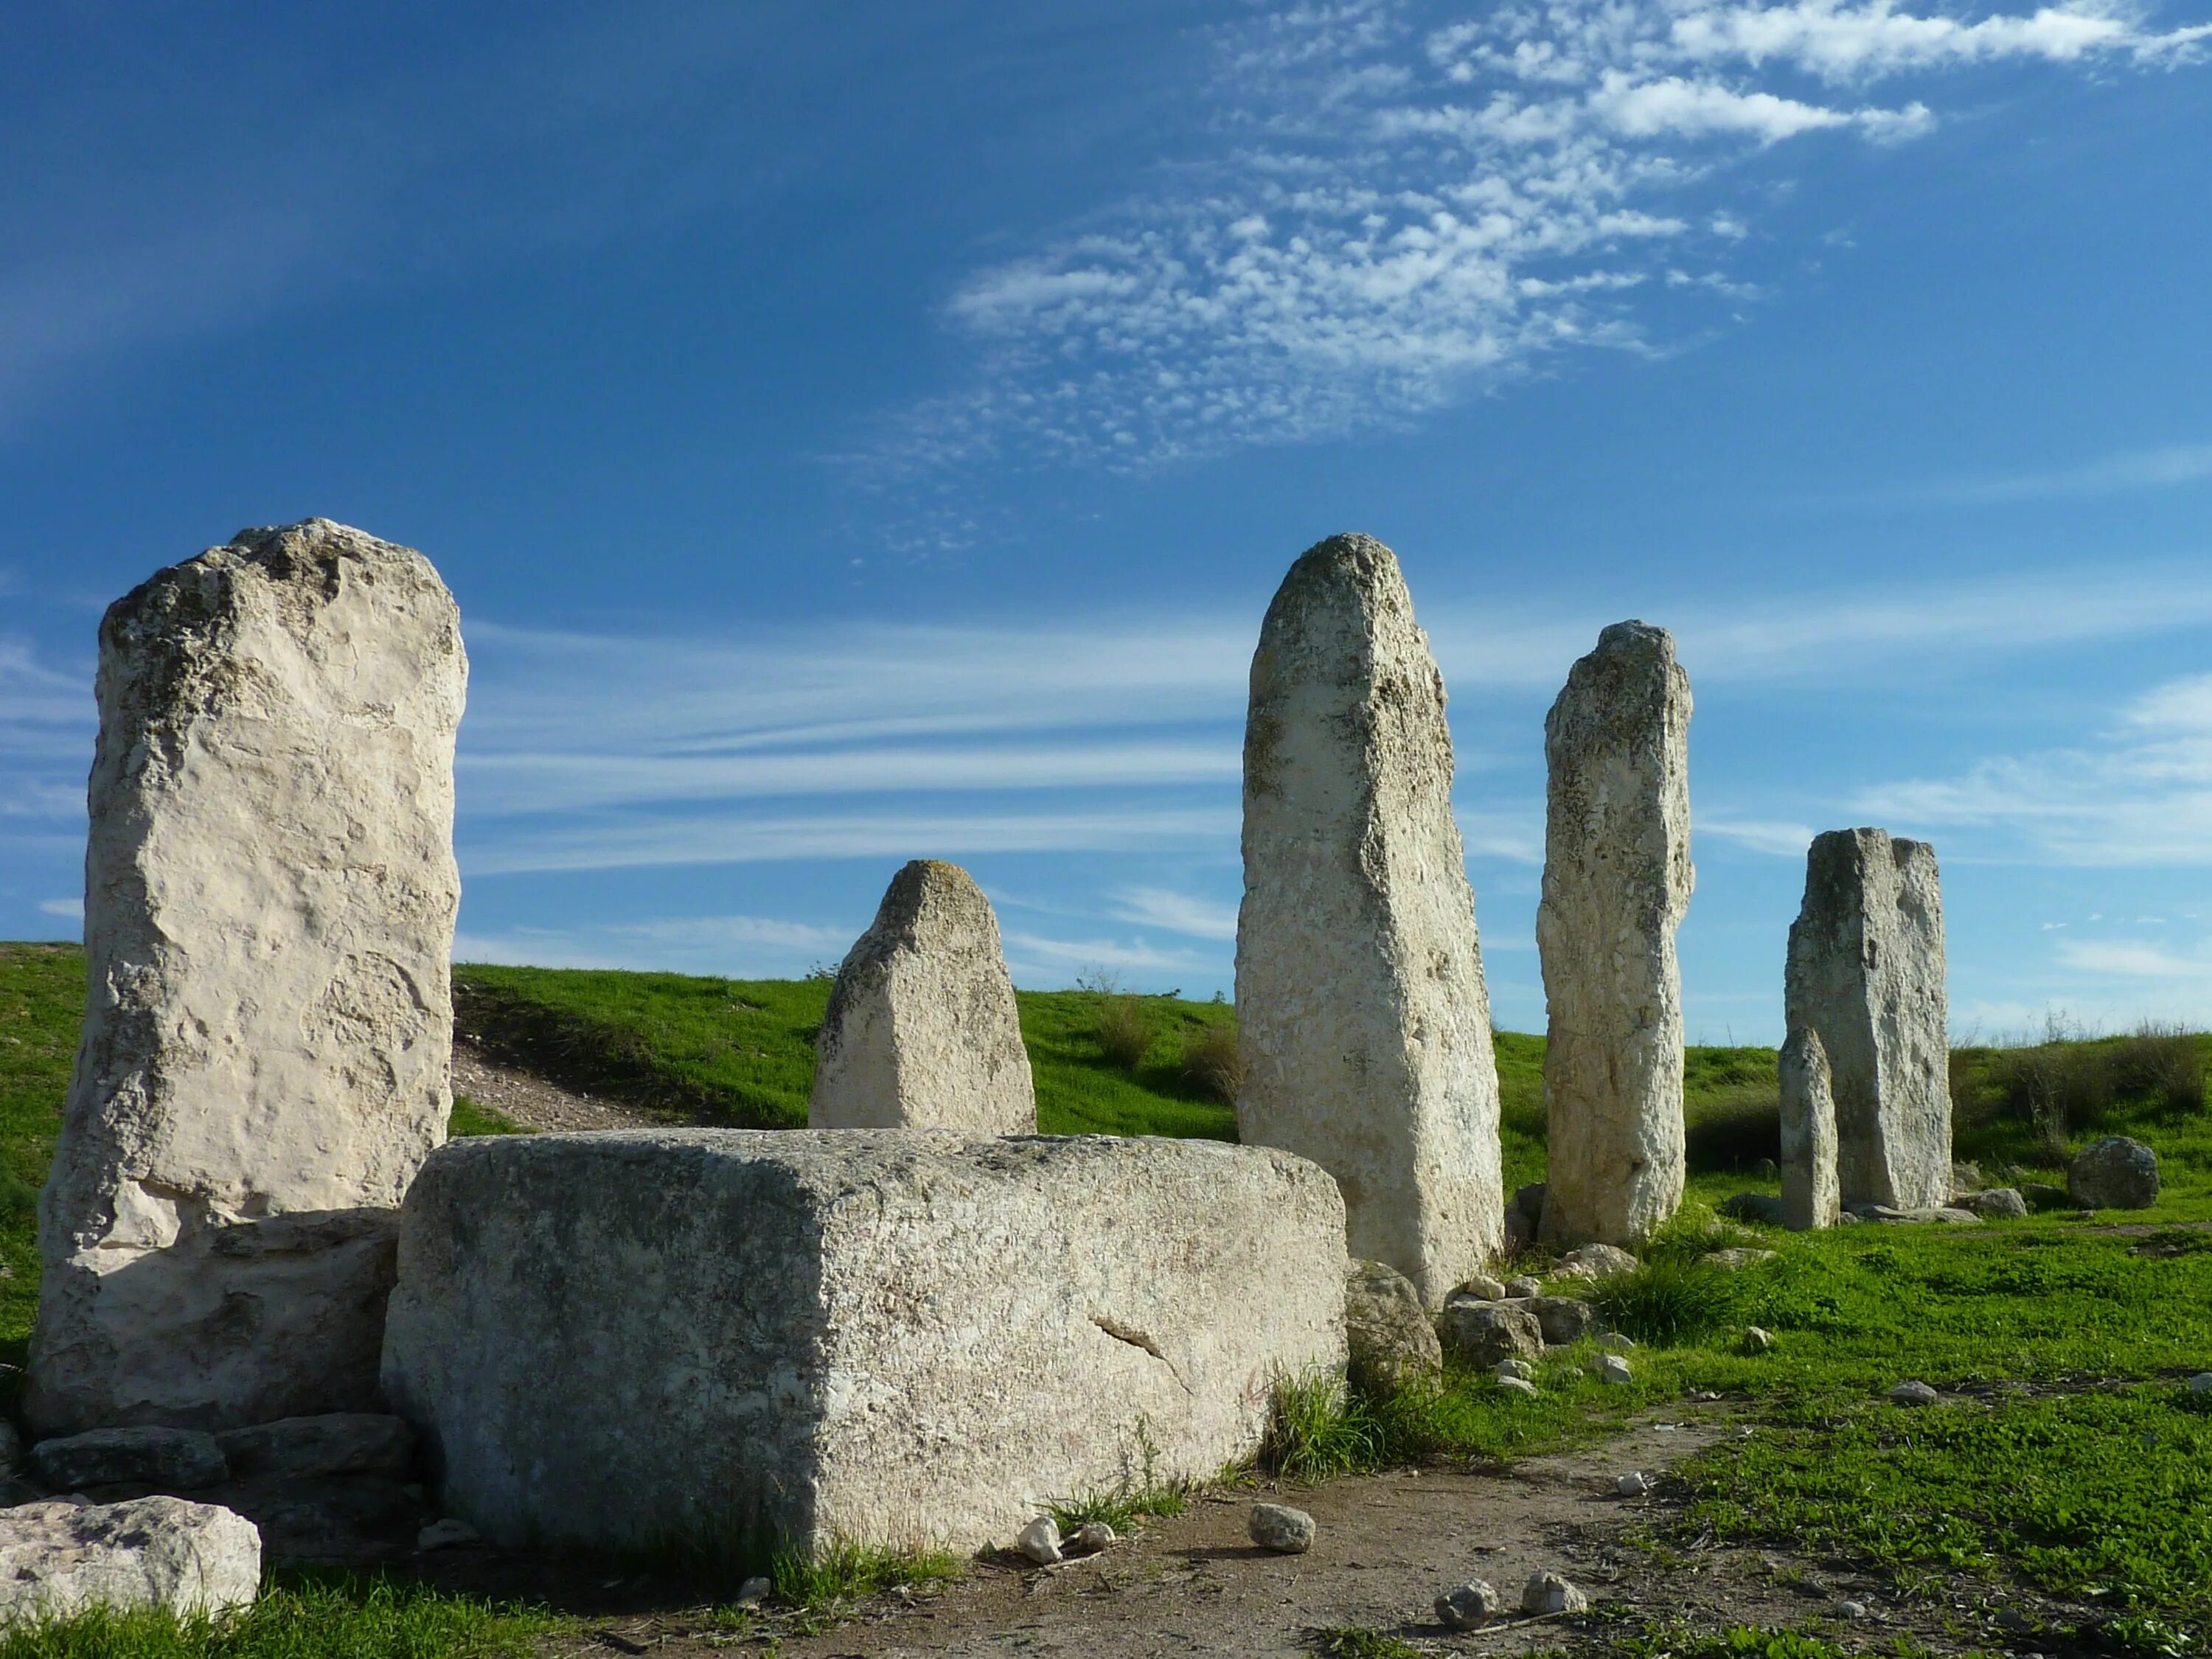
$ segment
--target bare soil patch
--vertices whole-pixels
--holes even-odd
[[[571,1091],[539,1076],[497,1061],[474,1043],[456,1037],[453,1052],[453,1091],[525,1127],[542,1131],[601,1131],[654,1127],[667,1121],[627,1103]]]

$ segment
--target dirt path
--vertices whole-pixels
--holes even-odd
[[[620,1103],[572,1093],[533,1074],[495,1062],[474,1044],[456,1036],[453,1063],[453,1091],[525,1127],[542,1131],[607,1130],[659,1127],[661,1121]]]

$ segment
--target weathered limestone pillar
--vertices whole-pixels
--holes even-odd
[[[1692,893],[1686,745],[1692,691],[1668,631],[1632,620],[1605,628],[1595,649],[1576,663],[1546,722],[1548,790],[1547,858],[1536,927],[1549,1014],[1544,1077],[1548,1121],[1544,1238],[1559,1243],[1638,1245],[1676,1211],[1686,1182],[1681,992],[1674,938]]]
[[[1785,993],[1786,1024],[1817,1032],[1831,1068],[1837,1126],[1838,1175],[1843,1203],[1875,1202],[1908,1210],[1943,1206],[1950,1197],[1951,1142],[1945,952],[1938,869],[1933,848],[1871,828],[1823,833],[1811,844],[1802,908],[1790,933]]]
[[[1237,951],[1237,1003],[1249,1071],[1237,1105],[1242,1140],[1290,1151],[1328,1168],[1345,1194],[1351,1255],[1398,1268],[1433,1307],[1503,1243],[1498,1089],[1487,996],[1461,838],[1450,807],[1453,763],[1443,685],[1392,551],[1364,535],[1322,541],[1297,560],[1269,607],[1252,665],[1244,763],[1243,848],[1245,878]]]
[[[986,897],[964,870],[948,862],[915,860],[893,878],[873,922],[842,964],[817,1042],[817,1066],[808,1111],[811,1128],[906,1127],[1023,1134],[1036,1132],[1033,1082],[995,916]]]
[[[1780,1107],[1780,1158],[1784,1225],[1794,1231],[1815,1230],[1836,1225],[1840,1212],[1835,1109],[1830,1069],[1820,1036],[1808,1027],[1794,1028],[1778,1056]]]
[[[422,555],[323,520],[253,531],[156,575],[110,608],[100,628],[100,733],[90,781],[86,912],[88,998],[82,1042],[40,1218],[44,1275],[25,1406],[38,1433],[128,1422],[220,1427],[373,1406],[399,1201],[422,1161],[443,1140],[450,1109],[450,952],[459,889],[452,847],[454,741],[466,679],[456,605]]]

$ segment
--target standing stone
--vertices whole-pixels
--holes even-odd
[[[1576,663],[1545,724],[1549,781],[1546,865],[1536,927],[1549,1014],[1544,1079],[1549,1129],[1543,1237],[1548,1241],[1638,1244],[1676,1211],[1686,1182],[1681,988],[1674,939],[1692,891],[1686,744],[1692,696],[1668,631],[1632,620],[1603,629],[1595,649]]]
[[[459,886],[452,847],[453,749],[466,675],[455,603],[422,556],[325,520],[252,531],[156,575],[110,608],[100,628],[100,733],[90,781],[86,912],[88,1000],[82,1046],[40,1218],[44,1275],[25,1410],[42,1434],[131,1422],[215,1428],[372,1406],[400,1200],[450,1115],[450,953]]]
[[[1802,908],[1790,933],[1785,989],[1785,1024],[1818,1035],[1830,1067],[1838,1135],[1837,1160],[1842,1202],[1921,1210],[1946,1205],[1950,1194],[1951,1135],[1944,937],[1937,863],[1931,846],[1865,828],[1823,833],[1811,844]]]
[[[1793,1231],[1835,1226],[1840,1211],[1835,1107],[1830,1069],[1819,1035],[1808,1026],[1793,1029],[1778,1055],[1781,1164],[1784,1224]]]
[[[817,1067],[809,1108],[810,1128],[907,1127],[1018,1134],[1036,1132],[1033,1082],[995,916],[986,897],[964,869],[939,860],[915,860],[894,876],[873,923],[842,964],[817,1043]]]
[[[1498,1082],[1474,904],[1450,799],[1454,766],[1443,683],[1391,550],[1363,535],[1322,541],[1297,560],[1270,605],[1253,662],[1244,760],[1243,852],[1246,880],[1237,939],[1237,1000],[1249,1072],[1237,1103],[1241,1139],[1308,1157],[1334,1175],[1347,1203],[1350,1254],[1404,1273],[1431,1308],[1502,1246],[1504,1228]]]

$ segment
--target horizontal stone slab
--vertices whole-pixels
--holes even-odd
[[[407,1198],[382,1373],[388,1398],[428,1442],[447,1506],[498,1542],[629,1547],[674,1542],[971,1547],[1010,1539],[1046,1503],[1121,1485],[1207,1476],[1258,1448],[1274,1377],[1343,1368],[1345,1210],[1335,1182],[1316,1165],[1275,1150],[1162,1139],[1055,1138],[854,1131],[672,1131],[472,1139],[434,1153]]]

